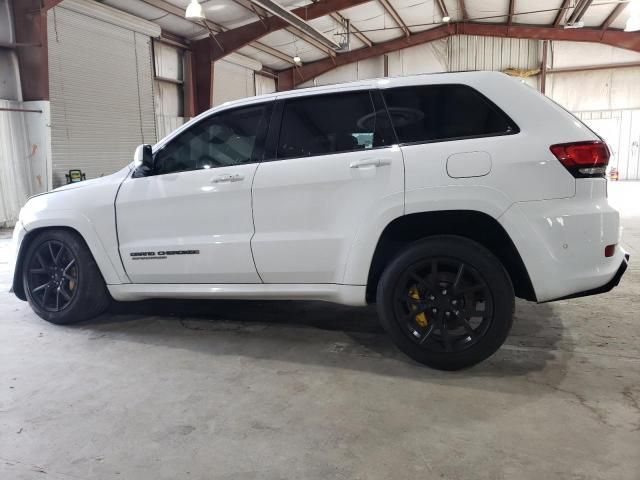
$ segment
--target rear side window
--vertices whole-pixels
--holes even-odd
[[[396,88],[382,91],[398,138],[401,143],[427,142],[502,135],[517,133],[519,129],[509,117],[479,92],[469,86],[453,84],[449,85],[434,85]]]
[[[322,95],[286,100],[283,107],[282,119],[277,150],[277,159],[313,156],[370,149],[388,146],[394,143],[392,131],[390,127],[387,114],[382,107],[376,110],[369,91]]]

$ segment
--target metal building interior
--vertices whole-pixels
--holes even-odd
[[[514,329],[506,345],[486,363],[453,375],[421,368],[402,357],[380,331],[374,308],[348,308],[313,302],[145,302],[116,306],[97,320],[66,328],[45,325],[9,292],[8,257],[10,232],[27,197],[67,184],[71,170],[80,169],[88,180],[112,173],[130,163],[138,144],[153,144],[195,116],[225,102],[261,94],[364,79],[471,70],[500,71],[516,77],[569,110],[605,139],[612,153],[608,174],[610,202],[621,211],[625,249],[640,255],[640,1],[631,0],[0,0],[0,228],[0,281],[0,478],[12,479],[311,478],[531,478],[640,479],[640,270],[632,263],[621,287],[604,296],[540,304],[518,303]]]

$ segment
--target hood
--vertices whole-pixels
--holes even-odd
[[[131,170],[132,166],[131,163],[122,169],[112,174],[93,179],[83,181],[75,183],[68,184],[54,189],[50,191],[34,195],[29,198],[31,198],[54,193],[93,186],[101,184],[110,182],[114,177],[121,177],[123,173],[127,172]]]

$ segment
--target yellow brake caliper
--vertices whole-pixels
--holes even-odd
[[[419,326],[425,328],[428,324],[428,320],[425,313],[420,313],[415,316],[416,322]],[[416,286],[412,286],[409,291],[409,296],[414,299],[419,301],[421,299],[418,291]],[[412,310],[417,310],[417,306],[413,305],[411,307]]]

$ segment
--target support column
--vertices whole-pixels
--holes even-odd
[[[214,77],[213,74],[213,64],[211,60],[210,49],[209,43],[212,39],[208,38],[207,39],[195,42],[192,45],[193,59],[192,64],[193,80],[193,92],[195,99],[195,115],[199,114],[211,108],[212,104],[212,94]]]
[[[193,63],[193,53],[189,50],[183,50],[183,100],[184,110],[183,115],[186,117],[192,117],[196,115],[195,83]]]
[[[21,45],[17,48],[17,53],[20,71],[21,87],[24,101],[49,100],[48,50],[47,31],[47,9],[56,5],[59,1],[46,1],[43,8],[40,0],[11,0],[11,6],[14,20],[16,43]]]
[[[545,40],[543,42],[543,46],[542,59],[540,73],[540,92],[545,95],[546,87],[547,66],[548,50],[548,45],[549,41]]]

